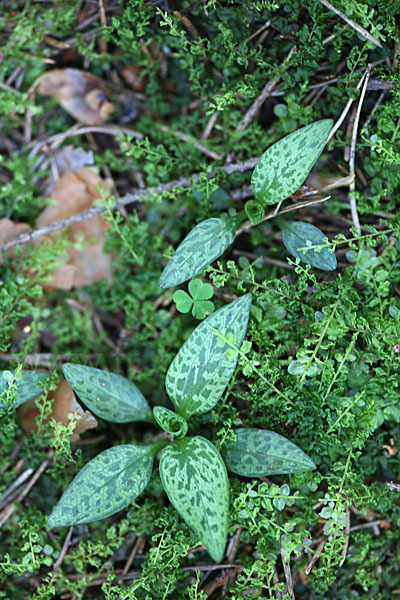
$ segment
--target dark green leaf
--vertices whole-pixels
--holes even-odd
[[[177,412],[187,419],[194,414],[199,414],[209,411],[218,401],[222,395],[234,371],[237,361],[237,352],[232,356],[231,347],[219,339],[212,329],[217,330],[231,341],[235,346],[240,347],[247,329],[249,315],[251,304],[251,294],[246,294],[212,314],[195,329],[180,350],[169,367],[166,378],[166,388]]]
[[[156,406],[153,410],[153,414],[156,421],[161,428],[168,433],[172,434],[176,437],[184,437],[186,434],[188,429],[188,425],[185,419],[176,413],[164,407],[160,406]]]
[[[322,151],[328,139],[333,123],[332,119],[324,119],[310,124],[286,136],[274,144],[263,153],[253,172],[251,182],[255,198],[267,205],[275,204],[289,197],[302,185]]]
[[[151,475],[154,458],[161,445],[157,443],[149,446],[122,445],[113,447],[102,452],[83,467],[66,490],[48,519],[48,526],[53,527],[67,526],[90,522],[107,517],[123,509],[139,495],[147,485]]]
[[[28,400],[39,394],[43,391],[43,381],[49,376],[45,373],[26,370],[22,370],[17,374],[17,378],[14,377],[15,371],[0,371],[0,395],[3,401],[0,401],[0,409],[6,409],[7,405],[5,401],[9,394],[12,399],[12,407],[15,408],[19,406]]]
[[[291,221],[293,222],[285,222],[281,226],[283,242],[287,249],[294,257],[298,258],[303,262],[317,268],[330,271],[335,269],[337,265],[335,254],[330,251],[331,245],[326,243],[326,237],[323,232],[313,225],[305,222]]]
[[[231,223],[228,220],[220,218],[210,218],[198,224],[186,237],[177,248],[174,254],[162,273],[159,282],[159,287],[164,288],[172,287],[180,284],[195,276],[222,254],[234,240],[234,234]]]
[[[235,441],[230,440],[223,445],[222,456],[228,469],[236,474],[249,477],[257,477],[278,474],[295,473],[315,469],[316,465],[299,447],[282,436],[272,431],[251,428],[243,429],[233,430],[237,437]]]
[[[165,490],[171,502],[177,511],[198,536],[215,562],[220,562],[224,554],[227,534],[229,510],[229,487],[226,469],[220,455],[212,444],[205,438],[198,436],[176,441],[162,451],[160,462],[160,475]]]
[[[145,421],[155,423],[150,408],[140,390],[131,382],[123,376],[95,368],[77,364],[67,363],[63,367],[65,377],[74,390],[89,409],[98,416],[108,421],[120,423],[134,421]]]

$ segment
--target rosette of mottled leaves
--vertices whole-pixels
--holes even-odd
[[[77,396],[99,417],[113,422],[145,421],[152,425],[159,425],[165,432],[155,436],[154,443],[147,445],[123,444],[107,449],[88,462],[72,481],[53,510],[47,523],[51,527],[68,526],[87,523],[108,517],[125,508],[143,492],[150,479],[154,461],[158,456],[161,480],[169,500],[196,535],[214,561],[219,562],[223,558],[227,536],[229,516],[229,484],[226,466],[233,472],[245,476],[295,472],[316,468],[311,459],[295,445],[276,433],[254,429],[240,429],[236,431],[236,440],[225,443],[222,456],[211,442],[202,436],[186,437],[188,426],[187,420],[193,415],[207,412],[219,401],[231,378],[237,363],[239,349],[246,333],[251,305],[251,295],[247,294],[214,312],[194,330],[171,364],[166,377],[166,387],[176,412],[164,406],[156,406],[152,411],[138,388],[125,377],[95,368],[69,363],[64,366],[64,374]],[[20,404],[39,391],[44,377],[33,372],[23,372],[13,390]]]
[[[85,523],[110,516],[129,505],[147,486],[156,456],[160,454],[160,473],[163,486],[172,504],[197,535],[215,562],[222,559],[226,542],[229,510],[229,485],[225,464],[217,450],[210,441],[200,436],[186,437],[189,417],[209,410],[218,402],[230,380],[237,363],[237,354],[229,352],[230,347],[219,340],[213,331],[218,330],[240,345],[246,333],[252,297],[248,294],[212,314],[195,329],[170,366],[166,377],[167,390],[175,407],[176,413],[164,406],[156,406],[152,411],[138,388],[125,377],[90,367],[67,363],[64,367],[65,376],[77,395],[97,416],[113,422],[143,421],[160,426],[165,432],[155,443],[145,446],[129,444],[118,445],[101,453],[85,465],[66,490],[49,517],[48,525],[54,527]]]
[[[327,143],[333,123],[331,119],[323,119],[301,128],[286,136],[274,144],[262,154],[252,174],[251,181],[254,199],[246,202],[243,211],[231,217],[226,216],[210,218],[199,223],[183,240],[161,274],[159,284],[162,289],[179,285],[202,272],[208,265],[221,256],[234,241],[236,231],[241,222],[248,218],[253,226],[263,221],[265,207],[280,203],[292,195],[304,182]],[[305,240],[311,242],[312,250],[306,251],[298,251],[302,246],[296,246],[298,240],[286,232],[287,228],[283,230],[283,241],[289,252],[304,262],[320,269],[331,270],[336,269],[336,261],[329,244],[321,247],[320,237],[325,235],[317,229],[319,235],[306,228],[310,224],[302,223],[304,231],[299,232],[300,222],[294,224],[295,233],[305,233]]]

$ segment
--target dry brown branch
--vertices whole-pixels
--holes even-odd
[[[107,22],[106,18],[106,14],[104,6],[103,0],[98,0],[99,2],[100,21],[103,26],[106,26]],[[104,54],[105,53],[107,52],[107,43],[103,36],[100,36],[100,52]]]
[[[125,575],[128,573],[129,569],[132,564],[133,560],[140,550],[143,551],[146,542],[146,538],[145,534],[140,534],[137,538],[131,552],[125,565],[122,574]]]
[[[269,96],[281,78],[281,74],[278,77],[267,83],[263,89],[260,94],[247,111],[236,129],[243,130],[247,128],[258,112],[262,105]],[[291,57],[297,50],[297,46],[293,46],[285,60],[281,66],[285,70],[287,67]]]
[[[332,5],[328,0],[319,0],[320,3],[330,10],[336,14],[351,26],[355,30],[371,42],[380,48],[383,48],[380,42],[365,29],[361,26],[356,23],[349,18],[343,13]]]
[[[317,561],[322,552],[326,542],[327,542],[328,538],[329,537],[325,536],[320,543],[315,552],[315,553],[305,571],[305,574],[308,575],[311,571],[314,565]]]
[[[137,139],[143,139],[144,135],[132,129],[114,125],[90,126],[81,126],[80,124],[76,124],[64,132],[50,136],[45,139],[35,143],[29,155],[30,158],[34,156],[39,152],[41,148],[47,144],[53,149],[57,147],[66,139],[73,136],[90,133],[101,133],[111,135],[116,135],[121,132],[126,135],[131,136]]]
[[[208,138],[218,118],[219,113],[216,110],[211,116],[207,123],[203,133],[200,138],[204,140]]]
[[[44,227],[22,235],[18,238],[0,246],[0,250],[6,250],[18,244],[24,244],[32,241],[50,233],[61,230],[73,224],[92,217],[105,211],[105,207],[96,206],[77,214]],[[185,177],[163,184],[141,190],[131,194],[128,194],[118,199],[113,208],[119,208],[135,202],[139,202],[150,196],[159,195],[167,191],[171,191],[175,188],[186,188],[199,180],[200,174],[195,174],[190,177]],[[228,174],[236,172],[242,172],[254,168],[258,161],[258,157],[254,157],[242,162],[235,163],[215,168],[208,174],[209,178],[213,176],[220,170]]]
[[[347,520],[345,530],[345,537],[346,535],[344,546],[342,552],[342,557],[339,563],[338,568],[342,567],[346,559],[349,544],[350,536],[350,531],[351,521],[349,505],[346,504],[346,512]]]
[[[222,160],[223,156],[206,147],[205,145],[197,141],[194,137],[183,132],[177,130],[173,131],[169,128],[165,126],[160,126],[161,130],[166,133],[170,133],[176,137],[182,139],[183,141],[192,143],[195,147],[206,155],[215,160]]]
[[[58,557],[56,562],[54,565],[53,572],[55,573],[60,567],[67,552],[71,539],[73,530],[73,526],[70,526],[59,557]]]
[[[12,514],[17,504],[21,502],[25,497],[47,467],[54,453],[54,449],[50,449],[45,460],[42,463],[28,482],[24,488],[17,497],[15,501],[7,506],[0,514],[0,527],[5,523]]]
[[[270,26],[271,22],[269,19],[265,24],[258,29],[245,39],[235,46],[235,50],[239,49],[243,44],[248,42],[261,33]]]

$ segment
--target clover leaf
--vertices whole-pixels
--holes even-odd
[[[188,286],[190,295],[186,292],[182,290],[177,290],[174,294],[173,298],[178,312],[187,313],[192,309],[192,315],[200,320],[202,320],[214,311],[214,306],[213,302],[209,300],[213,294],[213,289],[211,285],[199,279],[192,279]]]

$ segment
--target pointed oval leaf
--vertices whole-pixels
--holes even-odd
[[[106,420],[119,423],[135,421],[145,421],[155,423],[150,408],[140,390],[126,378],[118,374],[91,367],[78,364],[67,363],[63,367],[65,378],[87,407],[96,415]]]
[[[234,430],[237,437],[235,441],[230,440],[224,444],[221,454],[228,469],[236,474],[249,477],[255,477],[279,474],[295,473],[315,469],[317,465],[299,447],[284,437],[274,432],[255,428],[243,428]]]
[[[211,442],[199,436],[176,441],[162,451],[160,462],[160,474],[163,486],[172,504],[186,522],[198,536],[215,562],[220,562],[224,554],[227,534],[229,510],[229,485],[226,469],[220,455]]]
[[[222,254],[234,240],[234,235],[231,225],[228,220],[220,218],[210,218],[198,224],[185,238],[178,247],[171,259],[163,271],[159,280],[159,287],[164,288],[172,287],[180,284],[195,276]]]
[[[252,298],[250,294],[246,294],[210,315],[206,320],[199,324],[181,348],[169,367],[166,377],[166,388],[177,412],[187,419],[194,414],[199,414],[209,411],[218,401],[222,395],[234,371],[237,361],[237,354],[229,352],[231,347],[220,340],[213,330],[217,330],[226,337],[230,337],[238,348],[241,345],[247,328]]]
[[[6,399],[8,394],[13,398],[12,404],[12,408],[16,408],[28,400],[39,394],[43,391],[43,382],[48,376],[48,374],[40,372],[25,370],[21,370],[15,379],[14,375],[16,371],[0,371],[0,397],[5,401],[0,401],[0,409],[6,409],[7,407]]]
[[[153,410],[153,414],[155,419],[157,423],[164,431],[177,437],[184,437],[186,434],[188,429],[188,425],[185,419],[176,413],[164,407],[160,406],[156,406]]]
[[[336,269],[337,261],[334,253],[330,251],[331,245],[326,245],[326,237],[322,231],[313,225],[305,222],[291,221],[293,222],[286,222],[281,225],[282,237],[283,242],[287,249],[294,257],[298,258],[303,262],[319,269],[331,271]],[[315,246],[319,247],[314,249]]]
[[[102,452],[84,466],[70,484],[53,510],[48,520],[48,526],[53,527],[67,526],[86,523],[105,518],[123,509],[139,495],[147,485],[151,475],[154,458],[160,447],[159,443],[148,446],[122,445],[113,447]]]
[[[253,172],[251,182],[255,198],[267,205],[275,204],[289,197],[302,185],[322,151],[328,139],[333,123],[332,119],[325,119],[309,124],[286,136],[274,144],[262,154]]]

